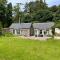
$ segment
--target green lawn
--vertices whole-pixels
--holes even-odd
[[[0,60],[60,60],[60,41],[55,40],[54,42],[54,40],[44,41],[40,41],[28,40],[20,38],[16,38],[10,37],[11,38],[5,37],[6,38],[2,37],[0,39]]]

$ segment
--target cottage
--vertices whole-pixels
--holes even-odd
[[[34,23],[33,25],[34,31],[34,35],[38,37],[39,37],[42,36],[40,37],[47,36],[52,36],[52,28],[54,25],[54,23],[52,22],[48,22],[46,23]]]
[[[48,22],[46,23],[32,23],[34,24],[30,23],[14,23],[8,28],[10,28],[10,32],[16,35],[29,36],[44,37],[42,36],[52,36],[52,28],[54,25],[54,23],[52,22]]]
[[[16,35],[29,36],[30,36],[30,33],[31,23],[12,23],[12,25],[8,28],[10,28],[10,32]]]

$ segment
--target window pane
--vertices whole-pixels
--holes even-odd
[[[42,34],[42,30],[40,30],[40,34]]]
[[[20,34],[20,30],[17,30],[17,34]]]
[[[15,34],[15,30],[13,28],[13,34]]]

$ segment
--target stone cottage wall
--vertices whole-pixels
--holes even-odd
[[[22,32],[20,34],[23,36],[30,36],[30,29],[21,29],[20,31]]]

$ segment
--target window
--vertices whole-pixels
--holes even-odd
[[[40,30],[40,34],[42,34],[42,30]]]
[[[17,34],[20,34],[20,30],[17,30]]]
[[[15,34],[15,30],[13,28],[13,34]]]
[[[44,31],[45,36],[47,33],[47,31]]]
[[[35,35],[37,35],[37,30],[35,30]]]

